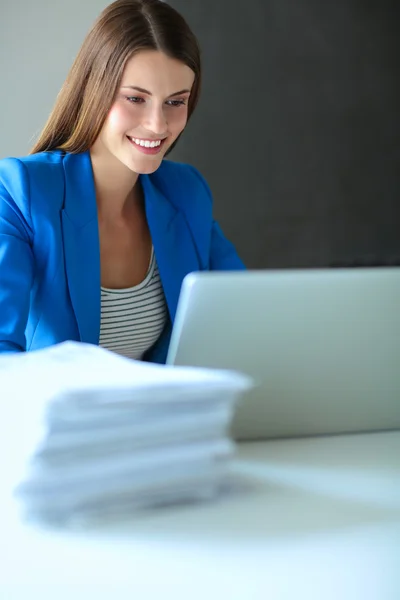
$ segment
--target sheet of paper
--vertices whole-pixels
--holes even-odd
[[[50,424],[60,427],[70,427],[71,433],[80,427],[94,438],[96,427],[115,418],[114,427],[118,436],[118,418],[126,419],[127,415],[135,416],[136,426],[145,416],[147,425],[162,421],[162,415],[169,419],[173,413],[190,416],[192,410],[207,410],[211,407],[222,409],[251,386],[251,380],[246,376],[233,372],[183,367],[167,367],[127,359],[96,346],[72,342],[67,342],[44,350],[21,354],[0,356],[0,434],[1,446],[0,473],[0,497],[9,496],[20,482],[27,479],[31,468],[31,461],[38,449],[45,447]],[[71,434],[71,446],[73,454],[74,442]]]

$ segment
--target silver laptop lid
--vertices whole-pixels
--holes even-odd
[[[234,424],[234,436],[244,439],[351,432],[400,428],[400,269],[396,268],[303,270],[192,273],[183,282],[167,360],[168,364],[191,365],[237,369],[253,376],[258,385],[238,408]]]

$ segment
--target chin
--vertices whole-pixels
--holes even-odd
[[[160,166],[164,156],[156,158],[158,159],[149,160],[131,161],[125,163],[128,168],[135,173],[142,175],[148,175],[154,173]]]
[[[149,175],[155,172],[160,167],[162,160],[161,160],[159,161],[158,161],[153,164],[149,164],[145,166],[139,170],[135,171],[139,174],[145,175]]]

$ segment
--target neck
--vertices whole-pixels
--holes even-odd
[[[92,149],[90,152],[96,193],[96,197],[99,219],[109,221],[116,221],[124,219],[130,212],[134,204],[140,203],[140,192],[138,180],[138,174],[133,172],[115,158],[106,157]]]

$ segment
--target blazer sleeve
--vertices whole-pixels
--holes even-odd
[[[214,220],[212,225],[210,253],[210,270],[244,270],[246,267],[238,255],[234,246],[224,235],[218,223]]]
[[[242,270],[247,269],[240,258],[234,246],[225,236],[219,224],[211,217],[211,231],[209,251],[209,270]],[[213,205],[213,197],[207,181],[195,167],[191,166],[187,166],[189,170],[196,178],[200,186],[201,192],[199,196],[201,205],[208,200],[208,207],[207,214],[212,215]],[[198,215],[191,215],[192,221],[198,221]]]
[[[23,164],[16,159],[5,159],[0,161],[0,353],[24,351],[26,347],[25,330],[29,313],[30,301],[30,295],[33,283],[34,271],[34,262],[32,248],[32,229],[29,212],[29,190],[28,177]]]

